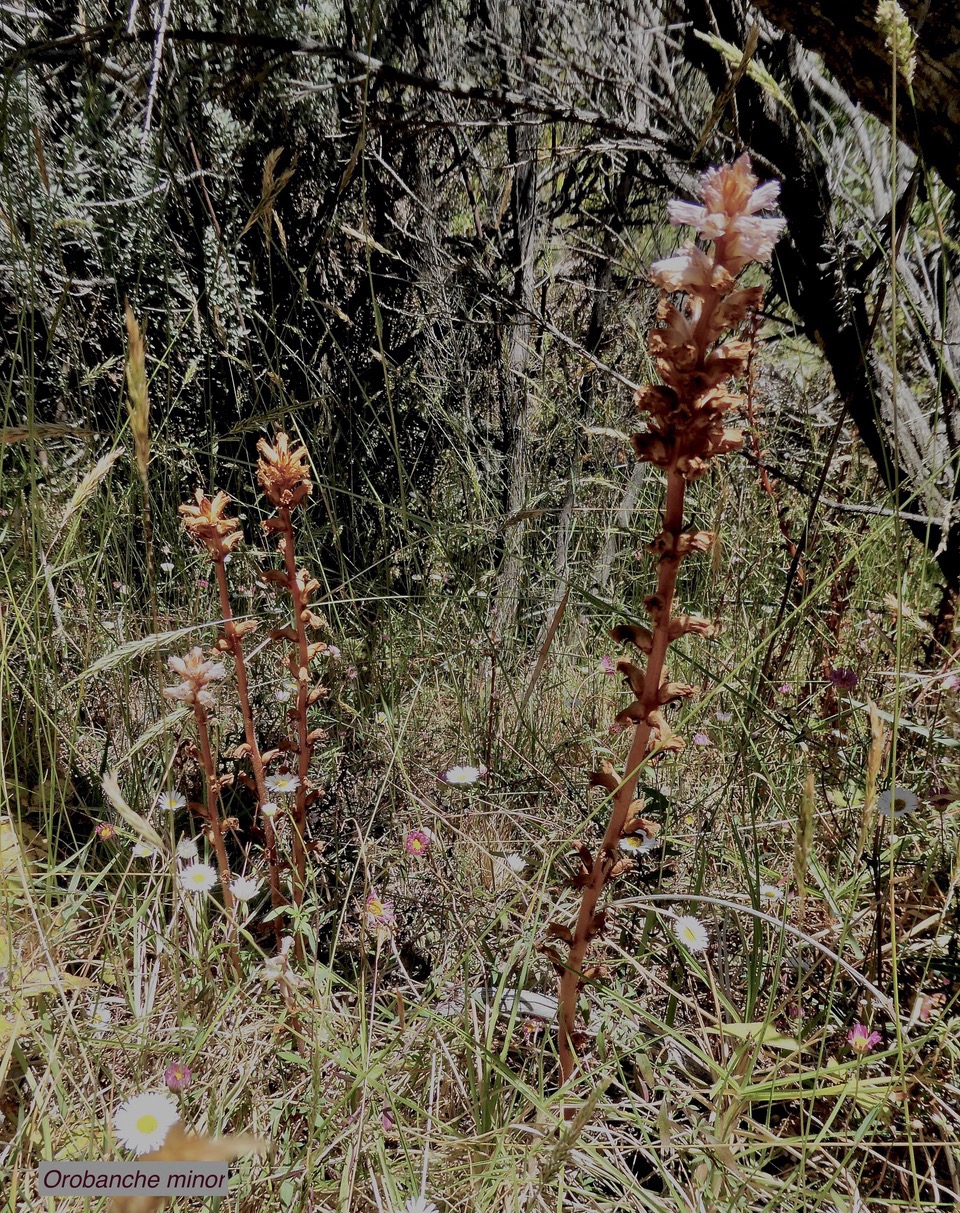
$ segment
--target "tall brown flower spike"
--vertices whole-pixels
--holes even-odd
[[[264,529],[277,537],[278,547],[284,562],[284,572],[268,570],[263,578],[283,586],[292,598],[292,626],[273,630],[271,639],[290,643],[285,668],[297,683],[297,700],[287,714],[296,728],[296,738],[285,740],[280,749],[294,758],[297,780],[292,818],[293,898],[296,907],[302,903],[306,880],[306,810],[320,796],[309,780],[309,768],[314,746],[326,734],[320,729],[309,729],[307,709],[326,694],[326,688],[312,683],[310,668],[316,657],[328,651],[326,643],[310,640],[307,630],[320,628],[325,621],[310,608],[310,600],[320,584],[306,569],[297,567],[291,511],[312,492],[307,451],[303,446],[292,446],[287,434],[279,433],[271,446],[264,438],[259,443],[258,478],[268,498],[277,508],[277,514],[264,522]],[[303,942],[297,937],[298,953]]]
[[[744,400],[725,386],[743,371],[749,351],[748,342],[719,338],[761,305],[761,287],[737,288],[736,277],[750,263],[768,261],[785,220],[757,214],[774,206],[781,188],[776,180],[759,185],[746,155],[734,163],[707,171],[700,182],[701,204],[673,201],[667,208],[672,223],[690,225],[714,247],[705,249],[691,242],[651,267],[650,278],[663,291],[658,314],[660,326],[651,333],[649,348],[662,382],[640,388],[635,403],[645,417],[645,429],[631,438],[638,460],[652,463],[666,472],[667,492],[661,530],[647,546],[658,562],[657,589],[643,601],[653,628],[625,624],[613,629],[613,639],[631,644],[646,661],[645,669],[626,660],[618,663],[634,701],[616,716],[618,724],[635,728],[624,775],[618,775],[608,762],[590,780],[612,799],[611,820],[595,857],[584,844],[577,844],[578,871],[571,881],[583,894],[575,927],[551,922],[547,935],[569,945],[565,960],[550,943],[541,947],[560,974],[559,1051],[562,1078],[566,1083],[576,1072],[576,1013],[578,989],[598,974],[598,965],[584,965],[588,946],[603,933],[605,914],[596,908],[606,882],[633,866],[620,852],[622,839],[639,831],[650,837],[656,832],[643,816],[643,802],[634,800],[640,767],[655,756],[682,750],[684,742],[669,728],[663,710],[669,703],[692,696],[695,688],[671,680],[664,666],[668,645],[683,634],[710,636],[712,623],[689,615],[672,616],[678,568],[685,556],[710,549],[713,535],[683,528],[685,486],[705,473],[713,457],[740,448],[743,434],[726,422]],[[670,295],[682,294],[678,304]]]
[[[215,571],[225,632],[217,641],[217,650],[234,657],[238,695],[244,726],[245,741],[234,757],[249,757],[253,771],[253,786],[260,806],[270,800],[266,787],[264,764],[256,733],[242,637],[257,630],[258,621],[250,619],[238,622],[234,619],[226,573],[226,559],[244,537],[238,520],[225,514],[232,499],[222,490],[211,498],[198,488],[193,502],[180,505],[179,511],[186,530],[199,543],[206,547]],[[280,884],[280,861],[273,822],[264,817],[262,824],[268,867],[272,906],[277,909],[284,901]],[[281,932],[281,921],[275,917],[274,926],[278,946]],[[241,773],[240,780],[250,786],[249,777]]]

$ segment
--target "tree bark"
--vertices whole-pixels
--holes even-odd
[[[916,69],[912,85],[913,105],[905,87],[898,90],[897,134],[935,167],[943,180],[955,190],[960,190],[960,7],[952,0],[899,0],[916,36]],[[844,89],[863,106],[888,125],[891,120],[891,53],[885,45],[885,35],[876,24],[876,0],[828,0],[752,0],[753,6],[780,28],[795,36],[804,47],[819,54]]]

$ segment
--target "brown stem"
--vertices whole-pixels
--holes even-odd
[[[279,514],[283,527],[281,544],[288,580],[288,588],[292,598],[299,659],[297,678],[298,689],[296,706],[298,737],[298,785],[296,789],[293,838],[293,850],[295,874],[293,893],[295,907],[302,905],[306,881],[305,838],[307,779],[310,757],[310,744],[308,740],[307,703],[309,680],[308,643],[303,615],[305,608],[298,584],[291,513],[289,507],[280,507]],[[297,933],[298,954],[302,945]]]
[[[218,785],[209,736],[207,712],[201,703],[194,702],[194,711],[202,762],[205,775],[207,805],[206,810],[214,850],[217,857],[224,903],[231,929],[231,935],[235,934],[236,926],[235,903],[230,887],[230,871],[218,808]],[[231,942],[230,951],[231,962],[237,976],[242,978],[242,970],[234,944]]]
[[[216,574],[225,634],[230,644],[236,671],[238,696],[244,724],[245,738],[252,765],[259,806],[268,800],[263,763],[256,736],[241,636],[237,632],[229,596],[225,567],[222,559],[213,559]],[[272,821],[264,816],[262,823],[265,837],[272,907],[276,909],[285,904],[280,884],[280,873],[275,829]],[[274,930],[278,947],[281,937],[280,917],[274,917]]]
[[[597,904],[616,861],[617,850],[630,805],[634,799],[640,770],[645,760],[652,726],[644,722],[636,725],[623,780],[614,796],[611,818],[594,862],[589,881],[584,888],[578,917],[559,991],[560,1023],[559,1058],[563,1084],[569,1082],[576,1070],[576,1055],[573,1040],[577,1003],[577,995]],[[654,629],[652,646],[645,673],[641,703],[646,714],[657,709],[669,637],[670,620],[680,557],[669,553],[660,560],[657,592],[661,605]],[[679,536],[682,530],[685,481],[677,471],[667,471],[667,497],[662,529],[671,536]]]

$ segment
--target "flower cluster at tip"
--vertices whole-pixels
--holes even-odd
[[[163,696],[192,705],[198,704],[205,708],[215,707],[215,700],[209,688],[210,683],[227,677],[224,663],[205,658],[202,647],[196,646],[183,657],[171,656],[168,660],[168,666],[175,673],[180,675],[182,681],[177,685],[163,688]]]
[[[179,511],[185,528],[193,538],[204,545],[213,561],[222,561],[242,539],[242,531],[238,520],[226,515],[225,511],[232,499],[224,492],[219,492],[211,499],[199,487],[195,493],[194,503],[181,504]]]
[[[746,154],[732,164],[711,169],[700,178],[701,205],[676,200],[667,205],[671,223],[690,225],[714,247],[707,251],[690,241],[675,255],[656,262],[650,268],[650,280],[665,292],[658,314],[661,325],[652,332],[648,346],[663,383],[643,386],[637,394],[636,408],[647,415],[647,430],[632,437],[638,459],[678,472],[688,481],[703,475],[713,457],[742,446],[741,431],[724,425],[725,415],[738,410],[743,398],[723,387],[726,381],[744,372],[750,345],[736,339],[717,344],[721,335],[739,324],[762,303],[762,287],[737,288],[736,278],[749,263],[767,261],[786,223],[781,217],[763,217],[756,212],[771,209],[779,198],[779,182],[772,181],[759,185]],[[668,293],[685,292],[680,306],[670,301]]]

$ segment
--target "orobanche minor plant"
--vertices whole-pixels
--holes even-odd
[[[291,596],[291,623],[269,632],[270,639],[288,646],[279,662],[281,677],[291,681],[296,697],[287,712],[288,732],[268,751],[260,747],[242,638],[259,627],[256,619],[236,620],[232,611],[226,567],[242,537],[239,521],[227,513],[231,498],[221,491],[211,497],[198,488],[194,500],[179,507],[185,529],[206,550],[215,571],[223,628],[214,653],[233,657],[245,741],[231,752],[231,758],[249,760],[253,777],[241,771],[238,778],[257,798],[256,820],[263,836],[273,910],[286,904],[281,875],[286,867],[291,871],[293,908],[301,907],[307,883],[306,860],[306,813],[319,794],[310,781],[310,764],[317,741],[327,737],[324,729],[310,726],[308,710],[328,693],[325,687],[314,681],[311,667],[317,658],[337,651],[309,635],[326,625],[310,604],[320,582],[297,563],[292,513],[312,492],[307,451],[280,432],[271,443],[259,441],[258,480],[275,513],[264,522],[265,531],[276,538],[284,569],[262,571],[261,580],[277,584]],[[206,658],[199,646],[184,657],[172,657],[168,665],[181,676],[181,683],[163,693],[193,706],[207,793],[207,806],[197,806],[216,854],[225,907],[232,923],[237,882],[232,882],[224,833],[238,827],[235,819],[221,819],[217,806],[218,795],[234,776],[217,774],[208,729],[208,713],[215,703],[207,685],[226,676],[223,663]],[[299,924],[293,926],[299,955],[303,945]],[[290,859],[283,852],[284,836],[290,845]],[[273,916],[279,944],[279,917]],[[253,881],[240,882],[245,891]]]
[[[786,222],[782,218],[760,216],[777,203],[780,182],[758,183],[746,154],[733,163],[706,171],[700,181],[700,204],[672,200],[667,208],[671,224],[693,227],[707,247],[689,241],[677,254],[652,264],[649,278],[663,292],[649,348],[662,382],[639,388],[635,406],[645,417],[646,429],[631,438],[637,458],[662,469],[668,481],[661,530],[648,546],[658,563],[657,589],[643,600],[652,626],[620,625],[611,633],[616,641],[632,644],[646,659],[646,670],[629,660],[616,663],[635,699],[616,718],[618,725],[635,729],[623,775],[606,760],[591,778],[592,785],[605,788],[612,800],[611,818],[595,858],[584,844],[576,847],[581,867],[572,882],[583,894],[574,928],[551,922],[548,933],[569,945],[565,961],[551,945],[544,949],[560,973],[559,1052],[562,1081],[566,1082],[575,1074],[577,1049],[582,1039],[575,1025],[579,989],[602,971],[598,965],[583,965],[590,943],[604,931],[605,913],[596,908],[607,881],[634,866],[625,854],[642,836],[652,837],[657,827],[643,816],[644,802],[635,798],[640,768],[653,757],[682,750],[685,743],[667,726],[664,707],[694,694],[694,687],[670,680],[665,663],[668,646],[686,633],[709,637],[715,628],[707,619],[673,612],[678,568],[688,553],[709,551],[714,534],[685,528],[683,519],[686,485],[706,473],[713,458],[741,447],[743,432],[724,423],[745,401],[727,385],[745,370],[751,342],[723,337],[760,308],[762,286],[738,287],[738,276],[751,263],[768,261]]]

